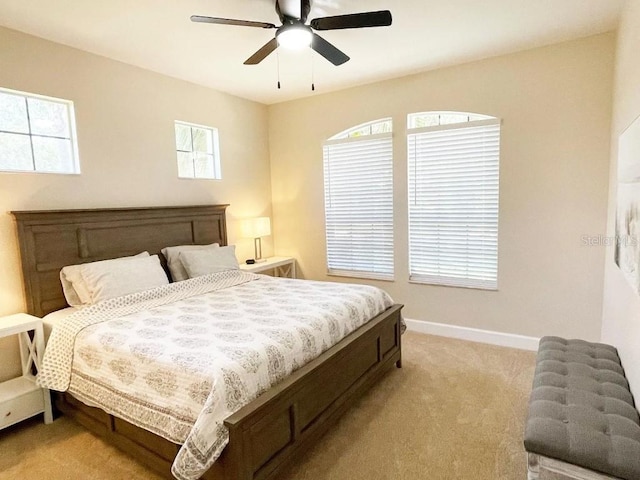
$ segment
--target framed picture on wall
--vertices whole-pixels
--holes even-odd
[[[640,116],[620,135],[618,150],[618,171],[615,261],[636,292],[640,295]]]

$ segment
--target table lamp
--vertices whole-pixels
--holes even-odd
[[[271,235],[270,217],[257,217],[255,218],[250,218],[246,219],[241,222],[241,235],[245,238],[254,238],[255,257],[253,262],[247,260],[247,263],[257,263],[266,261],[267,260],[262,258],[261,237],[267,236]]]

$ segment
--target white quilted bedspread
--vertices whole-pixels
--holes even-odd
[[[106,301],[76,312],[53,330],[45,354],[39,382],[47,388],[69,392],[81,400],[182,445],[171,470],[177,479],[188,480],[199,478],[219,456],[229,439],[223,420],[394,303],[383,290],[368,286],[274,278],[237,271],[226,271]]]

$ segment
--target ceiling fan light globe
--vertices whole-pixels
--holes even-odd
[[[301,27],[293,27],[284,29],[277,34],[278,45],[286,49],[293,50],[300,50],[310,46],[312,39],[312,33],[309,28]]]

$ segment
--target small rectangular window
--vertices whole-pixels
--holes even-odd
[[[48,97],[0,88],[0,171],[15,172],[32,172],[70,174],[80,173],[75,128],[75,120],[73,102],[66,100]]]
[[[177,121],[175,123],[175,132],[178,168],[178,177],[183,178],[221,179],[218,131],[214,128]]]

